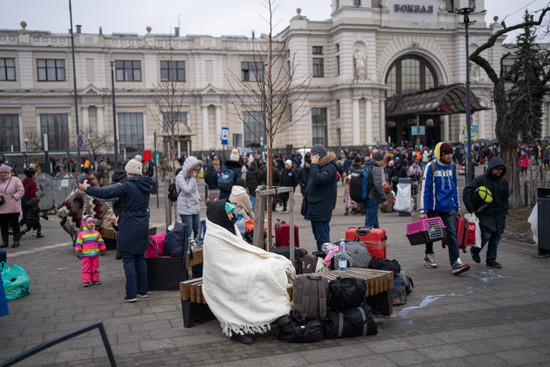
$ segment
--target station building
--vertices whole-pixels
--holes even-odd
[[[244,108],[235,103],[235,84],[242,94],[247,92],[242,83],[254,83],[263,64],[257,62],[257,50],[266,46],[266,36],[236,36],[180,35],[178,28],[172,35],[156,34],[147,26],[145,34],[102,34],[101,29],[95,34],[78,25],[74,34],[75,62],[73,66],[70,35],[28,30],[31,26],[22,21],[20,30],[0,30],[0,126],[3,132],[0,142],[0,151],[40,150],[43,135],[47,134],[49,150],[75,149],[77,142],[72,70],[76,67],[79,132],[93,138],[112,137],[116,126],[121,154],[153,149],[156,142],[160,150],[169,140],[166,122],[169,108],[155,102],[163,85],[171,84],[181,97],[178,102],[176,135],[178,153],[221,150],[221,127],[229,128],[228,147],[257,149],[266,141],[257,117],[263,115],[263,106]],[[277,136],[274,146],[279,149],[295,149],[321,143],[331,147],[363,147],[408,141],[431,145],[441,140],[463,141],[465,120],[466,41],[462,15],[450,13],[450,9],[467,7],[467,0],[332,0],[331,18],[324,20],[310,20],[299,9],[287,26],[274,37],[274,49],[284,48],[297,74],[310,78],[308,93],[291,97],[302,102],[289,106],[288,118],[301,117]],[[472,96],[474,139],[494,139],[496,116],[491,95],[492,85],[482,69],[471,63],[470,73]],[[478,0],[469,30],[469,47],[471,53],[502,27],[497,18],[486,24],[483,0]],[[504,50],[503,39],[483,55],[497,68]],[[546,102],[542,136],[548,135],[550,109]],[[101,148],[106,154],[113,151],[112,141]],[[113,111],[113,84],[116,104],[116,123]]]

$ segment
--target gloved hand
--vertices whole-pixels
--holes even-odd
[[[75,255],[76,255],[77,258],[82,259],[82,252],[80,251],[76,251]]]
[[[46,215],[44,215],[43,217],[47,222],[49,219],[50,218]]]
[[[106,256],[106,250],[100,250],[100,256]]]

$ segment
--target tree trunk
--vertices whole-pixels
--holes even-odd
[[[495,132],[501,149],[501,156],[506,166],[506,177],[509,183],[510,193],[510,198],[509,205],[511,209],[517,208],[522,206],[520,188],[519,171],[519,167],[517,155],[517,150],[518,146],[514,135],[510,128],[510,111],[506,97],[506,92],[504,86],[504,82],[501,81],[495,85],[493,92],[495,105],[496,109],[497,119]]]

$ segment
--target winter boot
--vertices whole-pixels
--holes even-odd
[[[14,233],[13,236],[13,243],[11,247],[14,248],[19,247],[20,245],[20,241],[21,233]]]
[[[9,234],[7,233],[2,233],[2,245],[1,243],[0,248],[4,248],[9,246]]]
[[[346,216],[349,215],[349,208],[346,208],[345,211],[344,215]]]

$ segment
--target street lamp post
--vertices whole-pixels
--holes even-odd
[[[119,168],[118,155],[118,141],[117,134],[116,113],[115,92],[114,75],[113,66],[114,62],[112,61],[110,63],[111,69],[111,73],[112,95],[112,101],[113,119],[113,123],[114,145],[114,162],[115,168]]]
[[[470,72],[469,49],[469,25],[475,23],[475,21],[470,22],[469,15],[475,11],[475,0],[469,0],[468,7],[455,10],[455,12],[464,16],[465,36],[466,70],[466,125],[467,133],[466,131],[467,141],[465,145],[467,162],[466,160],[466,185],[474,178],[474,168],[472,158],[473,154],[472,149],[471,122],[471,111],[470,88]]]
[[[80,134],[79,129],[79,124],[78,101],[77,92],[76,69],[75,57],[74,44],[73,24],[72,15],[72,9],[71,0],[69,0],[70,23],[71,45],[72,56],[73,68],[73,80],[74,96],[75,114],[75,118],[76,130],[77,138]],[[81,157],[80,146],[78,143],[77,145],[78,167],[81,163]]]

